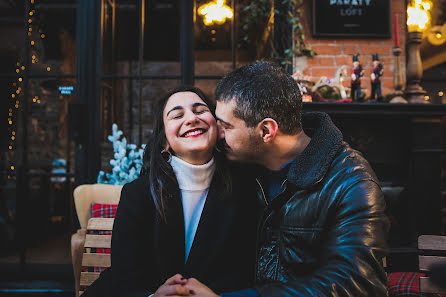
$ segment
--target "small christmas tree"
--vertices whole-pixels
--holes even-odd
[[[127,144],[127,141],[125,137],[121,137],[123,133],[120,129],[119,131],[116,124],[113,124],[112,129],[112,135],[108,136],[108,140],[113,143],[114,159],[110,160],[110,163],[112,167],[112,173],[105,173],[102,171],[99,172],[97,180],[98,183],[120,185],[133,181],[138,177],[143,163],[143,154],[145,145],[142,145],[140,149],[134,144]]]

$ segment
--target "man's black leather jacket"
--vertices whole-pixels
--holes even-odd
[[[386,239],[388,221],[385,215],[385,202],[377,179],[369,164],[361,155],[342,140],[342,134],[325,113],[308,113],[303,115],[303,126],[305,133],[311,137],[311,141],[304,151],[292,163],[286,179],[278,195],[270,203],[265,197],[262,181],[257,179],[262,213],[258,232],[259,239],[256,273],[256,289],[261,296],[383,296],[387,296],[386,277],[381,264],[387,250]]]

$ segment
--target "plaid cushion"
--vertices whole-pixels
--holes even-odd
[[[424,294],[420,292],[420,277],[424,277],[425,275],[424,273],[410,272],[396,272],[392,273],[389,273],[387,277],[388,281],[388,291],[390,297],[394,296],[395,297],[399,296],[416,297],[435,296],[442,297],[446,297],[446,295],[442,294]]]
[[[115,217],[118,205],[116,204],[108,204],[92,203],[91,206],[91,217],[98,218],[113,218]]]

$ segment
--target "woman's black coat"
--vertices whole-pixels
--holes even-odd
[[[185,237],[184,222],[180,191],[177,189],[172,198],[168,200],[167,211],[167,224],[162,220],[156,211],[153,201],[149,193],[149,176],[143,176],[123,187],[113,229],[112,242],[112,268],[105,271],[99,280],[86,291],[87,296],[137,296],[146,297],[153,293],[170,277],[178,273],[187,278],[194,277],[207,285],[217,293],[227,292],[249,287],[254,277],[256,220],[255,195],[246,184],[241,184],[239,178],[233,178],[233,192],[224,195],[224,187],[222,179],[215,174],[213,178],[188,259],[185,263]]]

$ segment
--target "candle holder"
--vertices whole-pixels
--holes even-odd
[[[408,59],[406,73],[406,84],[405,97],[408,99],[409,103],[428,103],[424,99],[426,92],[420,85],[421,80],[423,72],[421,59],[420,52],[420,46],[422,38],[422,32],[417,31],[408,32],[408,44],[407,42],[408,50]]]
[[[403,97],[402,84],[402,72],[400,60],[400,56],[402,51],[400,47],[396,46],[393,49],[393,54],[395,58],[394,61],[394,93],[395,95],[390,102],[391,103],[407,103],[407,100]]]

